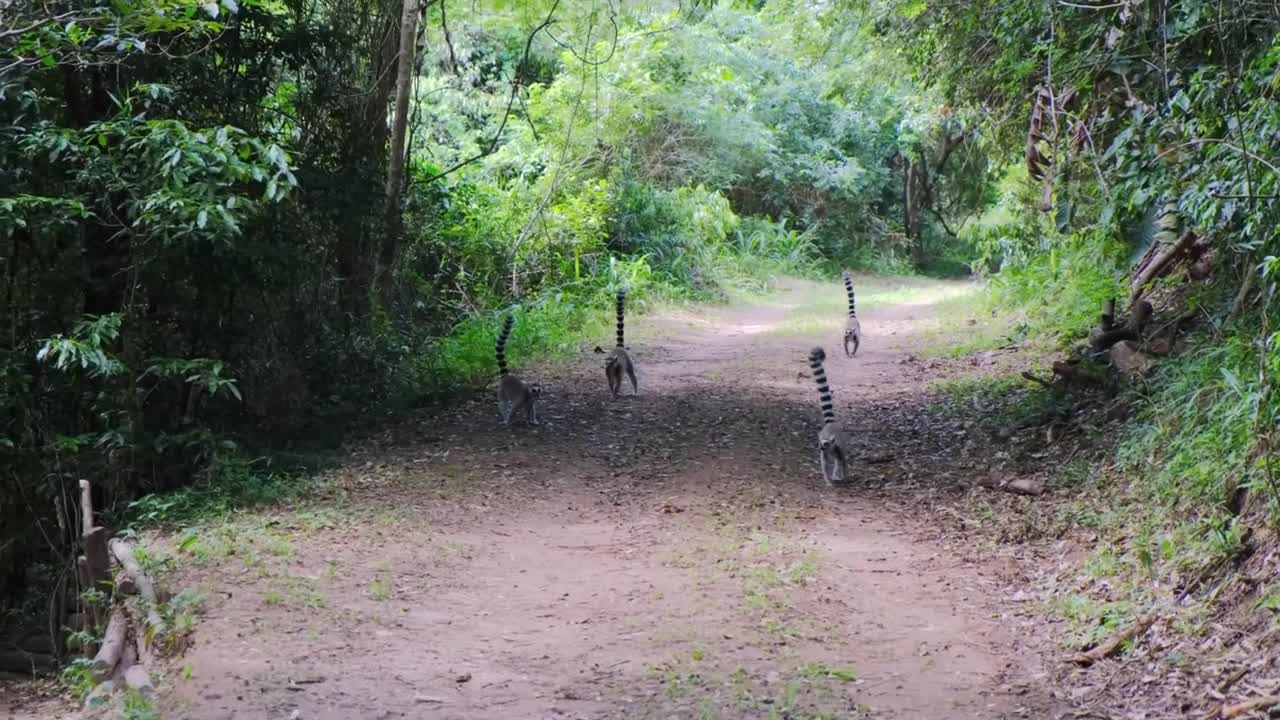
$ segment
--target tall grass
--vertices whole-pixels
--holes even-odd
[[[1058,236],[1047,236],[1035,241],[1036,248],[1007,247],[1000,270],[991,279],[991,299],[997,307],[1014,308],[1021,312],[1028,332],[1068,341],[1083,337],[1096,320],[1106,300],[1125,297],[1126,292],[1120,283],[1128,250],[1125,244],[1102,232]]]

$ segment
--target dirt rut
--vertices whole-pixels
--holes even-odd
[[[190,646],[166,673],[165,715],[188,718],[970,718],[1043,717],[1052,703],[1027,638],[1014,636],[999,576],[964,550],[934,541],[928,527],[893,510],[894,483],[953,485],[968,465],[931,472],[900,461],[916,447],[946,450],[944,429],[933,435],[902,419],[920,411],[930,373],[910,357],[935,301],[966,290],[958,284],[919,283],[896,302],[866,303],[862,352],[847,360],[839,349],[842,287],[794,283],[768,302],[637,318],[627,326],[640,377],[640,396],[609,401],[599,355],[587,354],[557,368],[532,371],[548,386],[544,427],[501,428],[487,397],[408,424],[359,449],[300,507],[248,514],[187,534],[176,584],[196,587],[207,598]],[[839,417],[854,431],[853,487],[833,491],[822,484],[814,443],[820,411],[804,357],[815,343],[824,344]],[[877,281],[863,280],[862,297],[876,298]]]

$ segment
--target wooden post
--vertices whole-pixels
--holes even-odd
[[[93,519],[93,513],[90,482],[82,478],[79,483],[81,494],[82,535],[87,536],[91,531],[94,526]]]
[[[106,529],[94,525],[91,483],[82,478],[79,482],[81,494],[81,502],[82,538],[84,545],[84,554],[77,559],[77,566],[82,592],[88,590],[103,590],[110,578],[111,568]],[[88,619],[91,627],[99,628],[105,620],[105,608],[86,602],[83,606],[83,611]],[[86,648],[87,653],[92,653],[92,648]]]

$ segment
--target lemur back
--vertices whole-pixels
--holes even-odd
[[[638,387],[633,362],[624,347],[624,310],[626,293],[625,289],[619,289],[616,295],[616,345],[607,357],[605,366],[607,379],[612,397],[617,398],[621,388],[623,372],[627,375],[633,388],[633,395],[638,393]]]
[[[825,358],[825,351],[820,347],[814,347],[810,353],[809,359],[812,375],[818,387],[823,423],[818,438],[820,464],[824,479],[831,485],[843,484],[848,481],[847,466],[847,453],[848,443],[844,432],[835,418],[833,399],[823,365]]]
[[[531,425],[537,425],[537,403],[541,394],[541,386],[537,383],[526,384],[508,371],[505,350],[506,344],[515,322],[514,316],[508,315],[495,343],[495,353],[500,375],[497,392],[499,410],[504,425],[509,425],[513,413],[524,411],[526,422]]]
[[[860,322],[856,315],[855,296],[851,274],[847,270],[843,274],[843,281],[846,287],[848,302],[848,317],[845,327],[843,345],[846,356],[851,357],[855,355],[859,348],[861,335]],[[849,348],[852,343],[852,352]]]

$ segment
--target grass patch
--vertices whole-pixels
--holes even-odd
[[[841,326],[847,314],[847,298],[839,277],[832,277],[823,282],[791,279],[767,293],[743,292],[730,295],[735,302],[777,308],[785,311],[785,319],[768,330],[772,334],[785,337],[812,336],[834,331]],[[893,305],[926,307],[975,293],[977,286],[970,283],[940,281],[908,276],[881,277],[857,275],[855,279],[856,304],[860,315],[875,308]]]
[[[1280,620],[1280,584],[1273,584],[1260,593],[1254,604],[1255,609],[1268,612],[1274,617]]]
[[[832,667],[822,663],[807,663],[800,668],[797,673],[800,677],[823,680],[829,679],[847,683],[857,681],[857,675],[853,670],[840,667]]]
[[[188,525],[207,518],[224,516],[244,508],[278,503],[298,497],[310,486],[311,473],[330,462],[328,458],[320,459],[314,456],[307,459],[293,458],[288,465],[273,468],[271,459],[250,460],[234,450],[217,455],[194,485],[169,492],[144,496],[130,504],[125,519],[129,527],[170,526]]]
[[[947,297],[934,304],[930,316],[919,321],[920,355],[924,357],[963,358],[981,352],[1013,345],[1037,347],[1039,343],[1026,324],[1018,321],[1015,313],[999,308],[986,293],[983,286],[971,283],[966,292]]]
[[[393,589],[392,582],[387,577],[376,577],[369,582],[367,595],[372,599],[379,602],[384,602],[390,599],[393,593]]]
[[[796,720],[810,720],[863,717],[870,712],[859,706],[851,716],[848,687],[857,681],[857,674],[851,669],[816,661],[785,664],[781,672],[773,673],[767,678],[756,675],[742,667],[713,667],[703,662],[678,657],[649,667],[649,672],[662,686],[668,699],[697,710],[696,718],[738,718],[743,716]]]
[[[159,712],[149,700],[136,690],[130,688],[126,691],[121,716],[121,720],[160,720],[161,716]]]
[[[1038,417],[1051,410],[1056,401],[1048,390],[1015,374],[1001,375],[986,375],[938,381],[931,384],[930,389],[943,397],[933,408],[934,412],[948,417],[963,418],[977,418],[986,427],[1014,427]]]
[[[1242,515],[1246,508],[1235,505],[1242,496],[1262,499],[1255,506],[1274,524],[1274,497],[1256,448],[1255,430],[1262,393],[1257,381],[1258,349],[1246,338],[1229,336],[1220,342],[1202,338],[1197,349],[1162,365],[1160,374],[1140,400],[1141,411],[1126,431],[1117,450],[1118,464],[1104,485],[1114,488],[1105,502],[1113,509],[1096,514],[1094,526],[1118,539],[1090,559],[1084,570],[1093,577],[1115,577],[1113,592],[1124,598],[1140,599],[1148,582],[1198,593],[1207,602],[1216,599],[1215,588],[1233,571],[1233,561],[1245,551],[1249,519]],[[1190,618],[1186,627],[1192,631],[1199,625]]]
[[[1068,622],[1072,630],[1070,639],[1064,641],[1067,646],[1077,649],[1095,646],[1117,631],[1131,623],[1135,617],[1134,605],[1128,601],[1110,602],[1098,602],[1085,595],[1078,593],[1070,593],[1053,598],[1050,602],[1049,611]]]
[[[1053,250],[1027,247],[1013,248],[1005,255],[1003,267],[990,281],[991,299],[996,305],[1017,313],[1028,335],[1056,338],[1061,344],[1082,338],[1094,323],[1108,298],[1127,297],[1127,291],[1120,282],[1128,265],[1129,247],[1122,239],[1103,231],[1053,238]]]
[[[163,627],[152,640],[171,654],[179,653],[185,648],[195,629],[196,621],[205,601],[204,595],[194,590],[184,589],[161,604],[158,610],[163,621]]]

